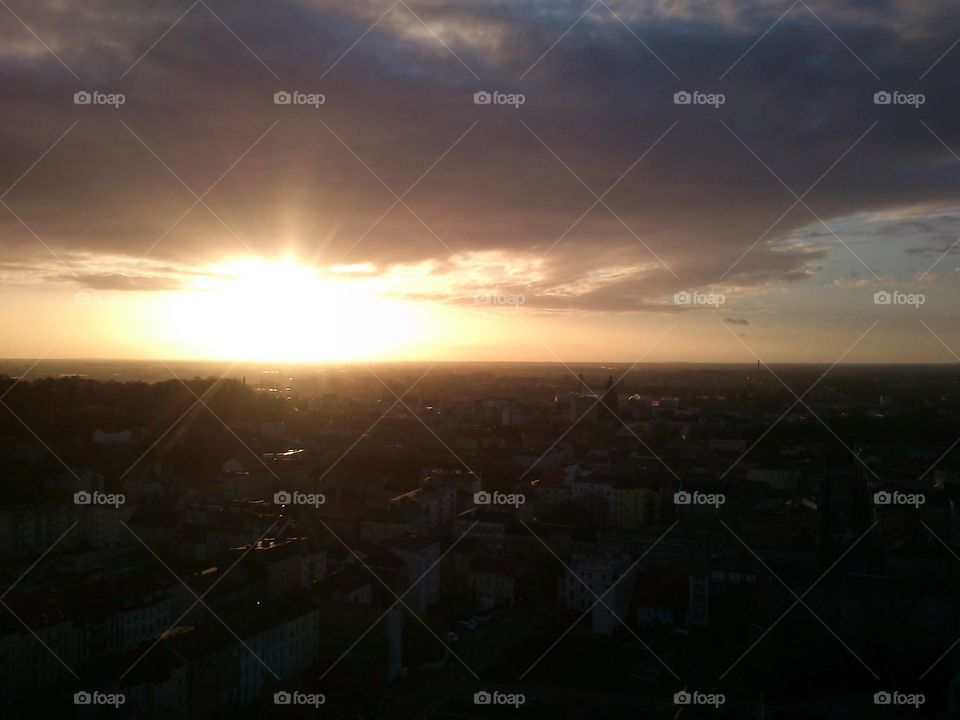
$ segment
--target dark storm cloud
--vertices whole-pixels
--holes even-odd
[[[371,263],[381,272],[397,264],[431,260],[445,268],[453,256],[500,252],[544,261],[527,280],[528,306],[592,310],[663,308],[662,298],[677,290],[720,284],[730,291],[810,279],[827,251],[822,247],[799,249],[785,239],[806,228],[827,246],[838,246],[810,210],[827,222],[857,214],[953,205],[960,164],[940,141],[960,151],[955,84],[960,48],[918,79],[960,35],[960,13],[949,3],[808,3],[849,49],[800,4],[730,70],[788,5],[764,3],[609,3],[660,60],[600,4],[538,62],[539,58],[590,5],[586,3],[410,3],[419,19],[400,5],[381,18],[390,3],[214,2],[196,6],[170,30],[189,2],[114,3],[103,0],[76,8],[66,2],[9,2],[11,7],[81,79],[75,77],[9,13],[0,12],[0,193],[13,183],[74,121],[78,124],[4,199],[20,220],[0,207],[0,241],[9,262],[58,262],[32,235],[34,231],[61,259],[85,253],[200,265],[243,252],[296,255],[316,264]],[[945,224],[914,217],[893,236],[906,249],[946,243]],[[78,89],[124,93],[120,108],[73,105]],[[921,108],[874,105],[879,89],[926,94]],[[273,105],[277,90],[325,94],[320,108]],[[673,104],[679,89],[725,94],[720,108]],[[473,104],[476,90],[525,94],[521,108]],[[793,202],[810,187],[829,170],[807,197],[733,266]],[[121,285],[127,280],[84,268],[71,271]],[[622,180],[581,219],[600,196],[628,169]]]

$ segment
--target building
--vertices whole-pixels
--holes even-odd
[[[327,549],[316,547],[303,547],[301,557],[301,575],[300,586],[305,587],[325,577],[327,571],[328,557]]]
[[[504,552],[506,528],[510,517],[504,513],[494,512],[484,507],[474,507],[459,514],[454,526],[455,537],[460,537],[464,535],[477,541],[492,554],[498,554]]]
[[[511,558],[475,557],[471,562],[468,577],[468,582],[472,599],[490,598],[498,605],[512,605],[516,602],[518,579],[520,572],[520,563]]]
[[[461,539],[441,556],[440,571],[441,597],[463,597],[468,595],[470,566],[474,558],[485,554],[485,549],[480,542],[468,536]]]
[[[559,583],[559,605],[565,609],[583,613],[591,611],[593,633],[600,635],[609,635],[627,618],[635,575],[634,571],[627,572],[630,567],[629,557],[618,553],[611,553],[602,555],[575,554],[568,564],[568,571],[561,576]]]
[[[673,628],[686,626],[686,614],[689,594],[688,575],[683,572],[667,571],[651,572],[639,574],[636,581],[631,615],[640,628],[659,627]]]
[[[567,454],[564,450],[557,448],[529,448],[513,453],[511,460],[515,466],[523,468],[524,472],[537,470],[542,471],[550,471],[556,469],[569,459]]]
[[[27,557],[38,556],[48,550],[73,523],[73,506],[59,504],[40,504],[18,505],[0,509],[0,542],[6,555],[13,557]]]
[[[439,562],[441,555],[441,542],[435,538],[409,533],[393,536],[382,544],[405,564],[406,574],[403,590],[400,595],[404,597],[404,603],[413,611],[420,614],[440,599],[440,573]]]
[[[434,468],[421,470],[421,487],[434,487],[438,486],[451,487],[461,492],[471,495],[481,490],[481,477],[476,472],[464,470],[460,468]]]
[[[360,538],[361,544],[378,544],[392,537],[405,533],[426,534],[429,530],[429,514],[416,502],[405,501],[390,504],[387,508],[368,511],[362,517],[360,523]]]
[[[706,626],[710,625],[719,610],[727,611],[730,606],[746,610],[748,614],[755,604],[758,590],[758,577],[755,572],[735,569],[704,569],[703,571],[690,573],[688,589],[688,624]]]
[[[633,528],[648,525],[659,525],[663,519],[664,492],[658,484],[631,478],[621,478],[614,482],[610,495],[610,522],[614,527]]]
[[[92,547],[97,548],[114,547],[134,541],[129,531],[123,527],[123,523],[128,522],[134,513],[136,508],[135,504],[125,504],[118,507],[103,505],[88,505],[79,507],[80,523],[79,529],[81,537]]]
[[[99,582],[87,584],[70,595],[70,606],[73,612],[76,637],[76,655],[78,663],[82,665],[121,655],[166,631],[175,620],[174,601],[164,584],[168,578],[147,577],[143,578],[122,578],[111,583]],[[177,582],[171,576],[170,581]]]
[[[15,697],[71,680],[71,676],[58,659],[72,668],[77,666],[77,648],[75,627],[64,598],[57,593],[24,593],[14,590],[3,600],[13,612],[5,610],[0,617],[0,675],[3,679],[3,693]],[[51,651],[44,650],[40,643]]]
[[[239,656],[239,704],[245,705],[259,700],[266,686],[272,686],[278,676],[281,682],[297,677],[318,665],[321,621],[320,609],[309,597],[301,593],[292,593],[279,598],[251,603],[241,603],[224,609],[220,616],[244,643]]]
[[[225,473],[222,478],[223,496],[237,499],[269,497],[272,493],[273,485],[273,477],[268,473],[259,469],[254,472],[242,471]]]
[[[179,529],[184,523],[184,512],[171,505],[155,503],[142,503],[137,506],[128,523],[132,531],[146,544],[151,547],[159,547],[173,538]]]
[[[753,483],[764,484],[773,490],[797,491],[800,486],[801,477],[799,472],[793,469],[787,468],[759,467],[752,467],[747,470],[747,480]]]
[[[564,473],[554,470],[546,473],[533,483],[538,499],[538,505],[542,508],[553,507],[569,501],[573,498],[572,479]]]
[[[579,500],[595,521],[606,521],[609,517],[612,504],[614,480],[596,476],[590,472],[578,473],[572,484],[572,493],[574,500]]]
[[[585,393],[571,392],[569,398],[569,422],[575,422],[581,419],[594,421],[592,420],[597,420],[601,397],[594,393]]]
[[[747,443],[744,438],[733,436],[723,436],[721,437],[710,437],[708,446],[711,451],[724,452],[732,453],[745,451],[747,448]]]
[[[452,520],[456,514],[457,488],[436,485],[418,488],[392,499],[390,503],[400,503],[411,502],[421,507],[427,515],[429,529],[433,529]]]
[[[311,586],[311,590],[316,596],[328,601],[344,603],[353,603],[369,605],[373,602],[373,586],[374,580],[369,570],[355,564],[345,566],[330,574]]]
[[[242,557],[247,566],[260,570],[266,577],[267,598],[274,598],[295,590],[303,586],[303,552],[306,542],[300,539],[292,539],[278,542],[270,539],[261,539],[254,545],[243,546],[232,549],[237,558]]]

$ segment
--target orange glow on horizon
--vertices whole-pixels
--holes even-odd
[[[189,356],[247,360],[286,361],[339,361],[361,359],[388,359],[404,347],[421,339],[425,328],[425,312],[413,303],[386,297],[387,288],[381,279],[370,277],[344,279],[340,273],[330,274],[299,264],[295,260],[271,261],[249,258],[210,267],[208,275],[190,290],[171,294],[161,313],[168,337]]]

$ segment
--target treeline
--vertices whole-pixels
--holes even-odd
[[[152,459],[161,458],[165,470],[187,474],[216,472],[224,458],[234,456],[249,461],[251,453],[242,445],[252,440],[241,433],[239,440],[223,423],[245,422],[255,424],[287,420],[295,411],[285,400],[256,392],[237,380],[209,378],[154,383],[130,382],[104,382],[72,377],[19,382],[0,377],[0,396],[7,408],[0,406],[0,466],[4,466],[3,479],[31,481],[67,472],[64,463],[73,470],[101,472],[110,482],[126,472],[149,449],[150,453],[136,470],[148,473]],[[92,441],[94,430],[112,433],[131,430],[131,442],[105,446]]]

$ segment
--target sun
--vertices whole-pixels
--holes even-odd
[[[177,294],[168,319],[177,344],[190,356],[243,360],[288,361],[333,361],[389,359],[419,338],[424,320],[414,304],[391,296],[386,281],[368,272],[330,272],[303,265],[292,259],[274,261],[257,258],[245,258],[208,267],[191,289]]]

